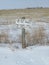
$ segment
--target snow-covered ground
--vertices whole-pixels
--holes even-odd
[[[19,24],[17,28],[17,24],[9,25],[0,25],[0,33],[1,35],[3,31],[4,32],[8,34],[9,38],[10,39],[14,41],[17,41],[15,40],[19,41],[19,36],[23,35],[22,34],[22,28],[23,26],[21,22],[20,23],[20,27]],[[28,31],[31,35],[33,33],[34,35],[34,31],[40,27],[43,27],[45,30],[45,32],[49,39],[49,23],[43,22],[38,22],[30,21],[30,23],[26,23],[24,24],[25,30],[26,31]],[[27,20],[27,22],[28,22],[28,21]],[[26,25],[27,24],[29,25]],[[21,25],[22,25],[22,26],[21,27]]]
[[[25,49],[15,49],[13,48],[15,50],[10,49],[12,48],[6,47],[0,47],[0,65],[49,65],[49,46],[31,46],[33,47],[28,47]]]
[[[22,46],[21,43],[15,43],[10,45],[10,44],[4,44],[4,43],[0,44],[0,65],[49,65],[49,46],[31,46],[26,48],[26,49],[22,49]],[[13,25],[0,25],[0,35],[2,32],[6,32],[9,35],[10,38],[9,38],[10,40],[12,39],[13,40],[19,41],[19,38],[18,38],[22,34],[22,28],[21,28],[21,25],[17,27],[16,24],[13,24]],[[33,22],[33,23],[31,23],[31,24],[29,23],[29,24],[25,24],[26,26],[24,26],[26,30],[28,30],[30,33],[34,33],[35,29],[38,29],[41,26],[41,27],[44,27],[46,35],[48,37],[48,40],[49,40],[49,23],[46,23],[46,22]],[[20,27],[20,29],[17,28]],[[23,25],[22,26],[23,27]],[[21,23],[20,23],[21,24]],[[29,25],[30,24],[30,25]]]

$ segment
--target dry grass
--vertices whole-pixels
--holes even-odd
[[[22,17],[29,18],[35,20],[35,21],[39,21],[40,22],[40,21],[43,22],[41,19],[41,18],[45,18],[46,19],[46,23],[48,21],[49,22],[49,8],[35,8],[35,9],[17,9],[17,10],[15,9],[15,10],[0,10],[0,19],[3,19],[4,21],[3,22],[4,22],[4,25],[7,25],[7,24],[14,24],[15,23],[15,20],[16,18],[22,18]],[[43,27],[39,27],[39,29],[38,30],[35,30],[35,32],[34,35],[32,34],[32,37],[29,32],[26,33],[26,40],[27,40],[27,44],[32,45],[30,44],[31,42],[32,44],[42,44],[45,43],[44,37],[45,38],[44,28]],[[3,42],[1,41],[1,37],[3,37],[3,39],[2,40],[5,42],[6,40],[8,40],[8,35],[5,34],[5,33],[2,34],[0,35],[0,42]],[[22,36],[19,37],[20,41],[19,42],[22,42],[22,39],[21,38],[22,38]],[[3,24],[2,21],[0,21],[1,26]],[[6,22],[5,20],[7,20]],[[49,40],[48,43],[49,43]],[[4,20],[4,19],[6,19]],[[44,21],[45,22],[45,21]],[[9,22],[9,23],[8,22]],[[5,39],[4,38],[5,38]]]
[[[8,35],[7,33],[3,32],[0,34],[0,43],[8,43],[9,42]]]
[[[49,8],[35,8],[31,9],[20,9],[8,10],[0,10],[0,16],[3,17],[4,16],[8,18],[10,15],[12,19],[21,18],[21,17],[30,18],[36,21],[37,20],[38,20],[43,17],[49,17]]]
[[[40,45],[45,45],[46,40],[45,42],[45,40],[46,36],[44,30],[44,28],[43,27],[39,27],[36,31],[35,29],[34,35],[33,33],[32,38],[33,45],[39,44]]]
[[[36,44],[41,45],[45,45],[46,41],[46,39],[45,41],[46,37],[44,27],[39,27],[37,30],[36,28],[33,34],[32,32],[32,36],[29,32],[30,31],[26,32],[26,42],[28,46],[33,45],[38,45]]]

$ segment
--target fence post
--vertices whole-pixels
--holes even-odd
[[[26,48],[26,44],[25,37],[25,30],[26,29],[22,28],[22,48]]]

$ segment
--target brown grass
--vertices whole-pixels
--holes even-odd
[[[11,16],[13,18],[11,19],[16,18],[20,17],[21,19],[21,17],[30,18],[34,20],[37,20],[41,18],[42,17],[48,17],[49,15],[49,8],[35,8],[31,9],[20,9],[8,10],[0,10],[0,15],[1,17],[6,16],[7,17]]]
[[[37,45],[45,45],[46,41],[45,39],[46,37],[45,31],[44,27],[40,26],[39,25],[38,29],[32,30],[35,32],[33,33],[34,32],[30,33],[29,31],[26,31],[25,37],[26,41],[26,45],[28,46],[35,45],[39,44]]]
[[[8,34],[4,32],[3,31],[0,35],[0,43],[8,43],[9,42],[8,38]]]
[[[44,30],[44,28],[43,27],[39,27],[36,31],[35,29],[34,35],[33,33],[32,38],[33,45],[39,44],[40,45],[45,45],[45,41],[46,43],[45,38],[46,38],[45,35],[46,37]]]

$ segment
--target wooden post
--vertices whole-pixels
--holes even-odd
[[[25,30],[26,29],[22,28],[22,48],[26,48],[26,44],[25,37]]]

